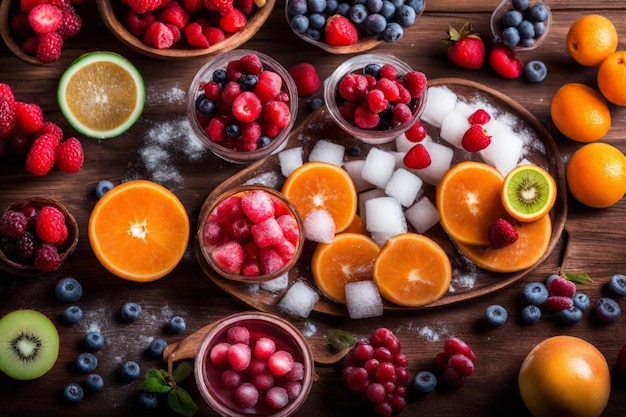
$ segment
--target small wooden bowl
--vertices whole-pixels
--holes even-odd
[[[19,10],[19,0],[6,0],[1,2],[0,7],[0,34],[6,45],[15,56],[28,63],[36,65],[46,65],[34,57],[23,52],[18,44],[13,37],[13,35],[10,30],[10,17]]]
[[[222,41],[213,45],[206,49],[190,48],[172,48],[162,49],[154,48],[143,43],[142,40],[130,33],[118,18],[118,5],[114,6],[114,0],[96,0],[101,17],[105,24],[114,35],[131,49],[137,52],[150,57],[167,60],[181,60],[216,55],[237,48],[249,40],[256,33],[269,17],[276,1],[277,0],[267,0],[266,4],[255,12],[248,21],[246,27],[241,31],[233,34]]]
[[[32,197],[32,198],[15,201],[7,206],[5,210],[20,210],[28,206],[32,206],[39,210],[45,206],[52,206],[57,208],[64,214],[69,233],[67,241],[64,247],[59,250],[59,254],[61,258],[61,266],[77,247],[79,232],[78,225],[74,217],[63,204],[56,200],[45,197]],[[37,270],[33,265],[20,264],[8,258],[0,247],[0,269],[15,275],[30,277],[42,275],[44,271]]]

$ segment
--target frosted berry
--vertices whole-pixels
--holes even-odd
[[[558,275],[551,279],[547,287],[550,295],[554,296],[573,297],[576,291],[576,287],[574,283],[563,277]]]
[[[608,288],[611,292],[613,294],[617,296],[626,296],[626,275],[620,274],[615,274],[610,277],[608,284]]]
[[[542,305],[546,300],[550,294],[549,294],[548,290],[544,284],[540,282],[531,282],[526,284],[524,288],[523,293],[525,300],[530,304],[538,306]]]
[[[4,236],[12,238],[16,238],[24,234],[26,230],[27,226],[27,218],[22,212],[13,210],[6,210],[2,215],[0,219],[0,233]]]
[[[616,321],[620,317],[621,313],[621,309],[618,303],[614,299],[606,297],[601,297],[596,303],[595,308],[595,312],[598,319],[603,322],[607,323],[611,323]]]
[[[499,326],[503,325],[506,321],[508,316],[507,312],[505,308],[499,305],[490,305],[486,310],[485,314],[487,321],[491,324],[495,326]]]

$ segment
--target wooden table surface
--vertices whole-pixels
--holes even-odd
[[[57,324],[62,342],[58,362],[48,374],[36,381],[18,382],[0,376],[0,416],[125,416],[142,414],[137,405],[140,383],[123,384],[114,376],[122,360],[138,360],[143,370],[163,364],[144,355],[147,341],[156,336],[175,343],[183,337],[165,333],[162,326],[176,313],[187,319],[187,334],[221,317],[249,308],[217,287],[202,271],[191,249],[171,275],[150,284],[131,283],[110,275],[97,261],[88,244],[87,221],[95,200],[94,187],[103,178],[117,183],[138,177],[152,179],[139,154],[149,145],[145,133],[148,129],[170,127],[185,116],[185,94],[193,76],[205,60],[166,62],[145,57],[127,49],[104,26],[92,1],[83,6],[84,28],[78,37],[66,43],[61,60],[45,67],[21,62],[3,46],[0,50],[0,81],[11,85],[18,100],[40,104],[46,119],[58,123],[69,136],[75,134],[61,115],[56,100],[56,88],[60,75],[73,59],[88,50],[115,50],[130,59],[144,75],[148,99],[140,121],[121,137],[104,141],[82,138],[86,160],[80,172],[72,175],[55,171],[44,177],[29,176],[20,164],[0,164],[0,205],[38,194],[60,199],[77,218],[80,229],[78,249],[61,270],[36,278],[23,278],[0,273],[0,316],[18,308],[35,308],[45,313]],[[526,281],[541,280],[558,270],[564,245],[563,238],[553,253],[526,278],[508,288],[467,303],[423,311],[384,314],[378,319],[354,320],[313,315],[305,320],[291,320],[313,340],[323,341],[325,329],[336,327],[364,337],[381,325],[396,332],[410,361],[411,376],[428,367],[448,336],[458,336],[471,345],[477,355],[476,371],[462,388],[454,391],[436,391],[423,398],[410,398],[404,415],[445,416],[475,416],[528,415],[518,394],[517,373],[526,353],[540,341],[555,334],[577,335],[596,345],[613,367],[620,348],[626,343],[626,324],[624,316],[612,325],[598,326],[587,312],[581,322],[571,327],[546,318],[531,326],[521,324],[522,289]],[[457,69],[447,59],[443,42],[448,26],[470,21],[488,41],[490,11],[498,4],[497,0],[476,1],[428,0],[423,15],[397,44],[380,45],[377,50],[395,54],[431,78],[456,77],[478,81],[505,93],[532,112],[552,134],[564,161],[581,145],[565,139],[555,129],[548,114],[551,96],[564,82],[581,82],[595,87],[595,69],[578,66],[567,54],[564,43],[568,28],[577,17],[593,12],[608,16],[616,25],[622,49],[626,40],[626,6],[621,0],[587,1],[552,0],[553,24],[548,38],[539,49],[519,55],[524,60],[541,59],[550,69],[546,81],[532,85],[522,78],[512,81],[499,78],[487,66],[478,71]],[[604,210],[586,208],[569,197],[567,272],[589,272],[594,282],[578,286],[595,300],[606,293],[606,282],[612,274],[626,272],[624,217],[626,213],[626,200]],[[279,1],[269,20],[244,47],[268,53],[287,67],[303,61],[314,63],[322,80],[347,57],[328,54],[293,36],[284,18],[283,1]],[[198,160],[171,152],[165,167],[180,171],[178,180],[168,183],[187,208],[194,231],[201,204],[214,187],[243,167],[223,162],[208,152]],[[317,367],[318,378],[299,416],[330,416],[367,415],[368,409],[342,386],[337,367]],[[88,329],[101,329],[108,343],[100,353],[98,372],[106,379],[104,391],[88,395],[79,405],[69,406],[62,401],[62,389],[68,382],[85,380],[72,366],[82,349],[81,340]],[[55,299],[53,288],[59,278],[72,275],[81,281],[85,292],[79,303],[86,315],[80,324],[64,326],[58,318],[66,306]],[[613,125],[604,140],[626,151],[626,110],[612,106]],[[626,384],[615,379],[605,416],[626,414]],[[144,310],[142,322],[121,325],[116,316],[124,301],[140,302]],[[496,303],[507,307],[510,318],[500,329],[485,325],[484,313],[487,306]],[[164,405],[151,415],[174,415]],[[216,415],[196,398],[202,407],[198,415]],[[304,98],[300,105],[299,119],[307,115]],[[184,385],[196,396],[193,380]]]

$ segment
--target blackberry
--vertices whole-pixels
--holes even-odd
[[[6,210],[0,219],[0,234],[9,237],[15,238],[19,237],[26,231],[27,223],[27,218],[22,212],[10,210]]]
[[[217,108],[217,104],[212,100],[206,97],[204,93],[198,96],[196,100],[196,108],[199,113],[206,116],[210,116],[215,112]]]
[[[253,91],[258,81],[258,77],[256,75],[252,74],[243,74],[240,78],[238,82],[243,92],[244,91]]]
[[[33,262],[36,269],[42,271],[47,272],[57,270],[60,266],[62,261],[58,251],[57,247],[51,244],[43,243],[38,248],[35,254],[34,260]]]

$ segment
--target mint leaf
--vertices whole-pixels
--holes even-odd
[[[143,381],[142,386],[146,391],[157,393],[165,393],[171,391],[171,386],[163,375],[159,370],[153,369],[149,369],[146,373],[146,379]]]
[[[337,329],[329,329],[327,336],[329,342],[335,350],[340,351],[344,349],[349,348],[355,343],[356,339],[353,335],[347,332]]]
[[[188,361],[184,361],[179,364],[173,371],[172,377],[175,382],[179,383],[183,381],[191,375],[193,371],[193,363]]]
[[[197,410],[197,406],[188,392],[181,388],[177,386],[170,391],[167,397],[168,406],[175,412],[184,416],[189,417],[193,416]]]
[[[592,280],[589,274],[583,273],[566,273],[565,276],[567,279],[573,282],[580,283],[590,283],[593,281]]]

